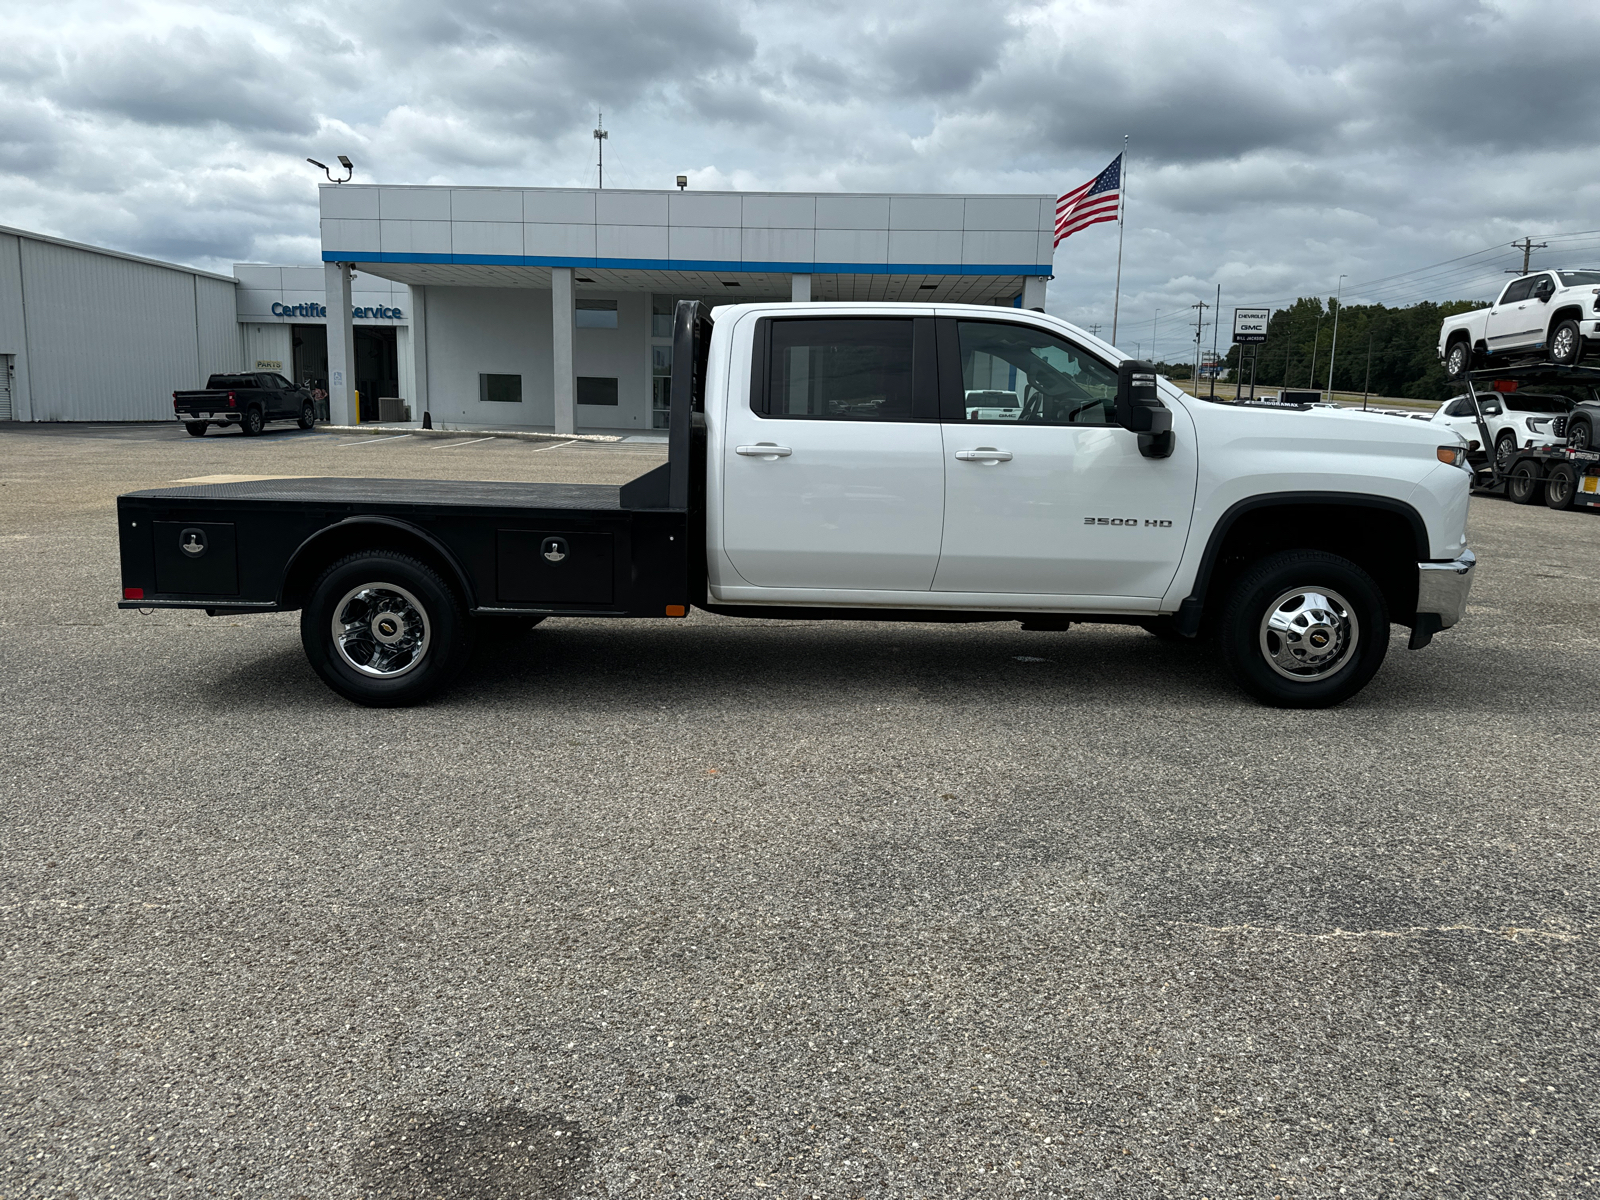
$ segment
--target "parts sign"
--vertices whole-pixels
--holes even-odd
[[[1233,340],[1234,344],[1259,344],[1267,341],[1267,331],[1271,313],[1271,308],[1235,308],[1234,313]]]

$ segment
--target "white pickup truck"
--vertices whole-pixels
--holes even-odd
[[[1025,629],[1062,631],[1076,621],[1138,625],[1174,641],[1212,632],[1238,683],[1264,703],[1301,707],[1334,705],[1365,686],[1386,656],[1392,622],[1410,626],[1413,650],[1461,617],[1475,564],[1465,536],[1469,481],[1462,439],[1433,425],[1346,410],[1249,408],[1192,398],[1096,338],[1045,314],[981,306],[848,303],[705,305],[685,300],[676,310],[668,463],[624,486],[293,478],[156,489],[119,498],[124,608],[195,607],[218,615],[297,609],[310,662],[334,690],[364,705],[409,704],[439,691],[460,668],[473,637],[494,638],[548,616],[681,618],[693,607],[743,617],[961,622],[1020,621]]]
[[[1600,269],[1540,271],[1509,280],[1492,306],[1447,318],[1442,324],[1437,348],[1449,377],[1455,379],[1495,358],[1502,361],[1543,353],[1552,363],[1568,366],[1578,364],[1592,345],[1600,345]]]

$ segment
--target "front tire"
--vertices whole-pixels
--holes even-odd
[[[312,403],[308,400],[303,406],[298,421],[299,428],[306,430],[312,429],[315,423],[315,411]]]
[[[1508,431],[1501,434],[1496,442],[1494,460],[1496,472],[1500,475],[1504,475],[1517,448],[1517,440],[1514,433]]]
[[[1569,419],[1567,437],[1567,444],[1569,448],[1581,451],[1588,450],[1593,443],[1593,431],[1590,422],[1585,419]]]
[[[252,406],[242,414],[240,424],[241,433],[247,436],[257,436],[262,432],[265,424],[264,417],[261,409]]]
[[[1574,504],[1576,493],[1576,470],[1570,465],[1562,463],[1552,468],[1545,485],[1544,494],[1544,502],[1551,510],[1562,511],[1570,510]]]
[[[1533,503],[1539,497],[1539,476],[1532,462],[1523,461],[1516,466],[1507,483],[1507,498],[1515,504],[1526,505]]]
[[[1558,323],[1551,332],[1548,344],[1548,356],[1551,363],[1562,365],[1576,365],[1583,356],[1583,340],[1578,323],[1570,318]]]
[[[185,423],[185,428],[188,434],[193,437],[201,437],[205,435],[209,426],[209,422],[199,421]]]
[[[349,555],[330,566],[321,576],[301,614],[301,638],[309,662],[328,686],[349,700],[371,707],[392,707],[416,704],[438,693],[451,682],[468,658],[472,638],[462,602],[436,571],[419,560],[394,551],[374,550]]]
[[[1446,349],[1445,369],[1448,378],[1453,380],[1462,378],[1471,370],[1473,363],[1473,355],[1470,341],[1463,338],[1452,342]]]
[[[1387,653],[1390,623],[1383,595],[1369,575],[1353,562],[1324,551],[1294,550],[1271,555],[1251,568],[1235,583],[1224,609],[1221,632],[1222,658],[1241,687],[1264,704],[1288,708],[1322,708],[1339,704],[1363,688],[1377,672]]]

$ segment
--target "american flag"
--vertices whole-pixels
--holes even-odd
[[[1068,236],[1095,223],[1117,220],[1120,200],[1122,157],[1120,153],[1099,175],[1089,182],[1059,198],[1056,211],[1055,245]]]

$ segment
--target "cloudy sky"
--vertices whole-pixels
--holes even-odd
[[[814,4],[725,0],[472,0],[190,5],[129,0],[0,0],[0,223],[225,271],[233,261],[315,262],[317,173],[303,160],[349,154],[362,182],[593,185],[595,111],[605,110],[608,186],[665,187],[682,171],[696,188],[1061,192],[1092,178],[1131,137],[1130,184],[1119,341],[1148,355],[1153,316],[1162,311],[1160,353],[1181,357],[1189,305],[1222,289],[1224,306],[1331,293],[1344,273],[1348,300],[1394,303],[1485,296],[1516,257],[1505,244],[1528,233],[1552,245],[1535,262],[1582,265],[1600,262],[1600,7],[1563,0],[1287,4],[1150,0],[823,0]],[[1058,247],[1049,308],[1081,324],[1111,324],[1116,226],[1099,225]]]

